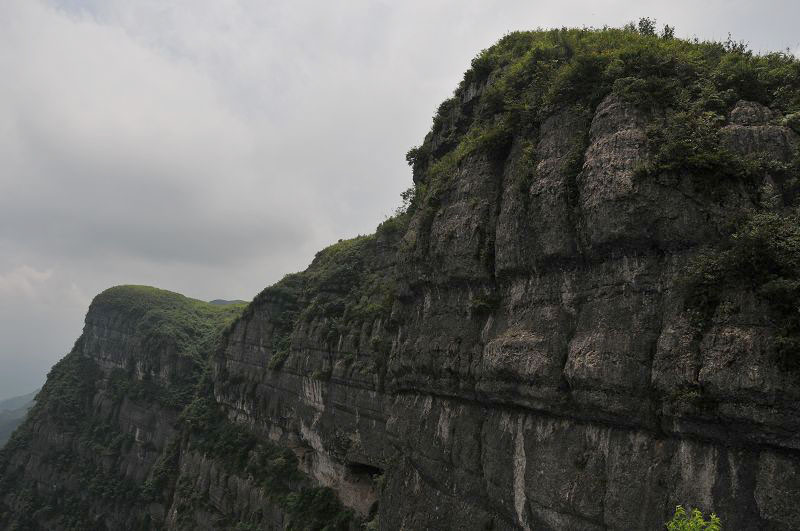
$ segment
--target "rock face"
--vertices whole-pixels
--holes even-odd
[[[260,447],[230,426],[217,423],[213,411],[205,408],[204,359],[219,341],[222,328],[243,311],[244,305],[216,305],[191,300],[177,294],[143,287],[125,286],[110,289],[95,298],[87,315],[85,329],[71,353],[54,367],[25,424],[17,431],[0,456],[0,528],[9,529],[221,529],[247,522],[254,528],[282,528],[288,520],[284,497],[289,492],[317,494],[291,463],[281,462],[293,454]],[[281,481],[273,480],[270,494],[265,493],[263,481],[280,468]],[[264,463],[265,453],[272,460]]]
[[[610,59],[590,96],[572,96],[575,79],[561,91],[568,96],[532,93],[542,77],[518,78],[526,72],[546,72],[543,48],[513,34],[478,58],[452,100],[443,105],[425,142],[410,154],[416,187],[408,211],[383,223],[373,235],[340,242],[320,252],[309,267],[264,290],[215,341],[206,336],[194,359],[179,355],[180,347],[142,342],[141,318],[104,309],[102,294],[94,303],[72,358],[90,360],[95,377],[81,412],[111,425],[129,441],[116,454],[87,456],[56,412],[34,414],[3,456],[1,472],[41,498],[75,494],[74,470],[46,464],[53,451],[86,457],[93,465],[140,488],[151,484],[149,498],[80,497],[96,527],[213,528],[352,528],[598,530],[661,529],[678,503],[718,513],[727,529],[800,529],[800,374],[791,360],[792,321],[776,317],[776,298],[765,297],[765,281],[720,281],[702,299],[699,287],[722,274],[741,241],[755,241],[741,220],[760,213],[784,220],[797,201],[798,135],[785,124],[789,113],[777,95],[769,107],[724,91],[722,104],[698,88],[707,75],[673,65],[683,106],[706,105],[687,112],[645,98],[626,87],[653,87]],[[143,399],[129,387],[114,401],[112,372],[122,369],[128,382],[150,378],[158,389],[170,390],[189,373],[196,387],[179,401]],[[6,480],[0,522],[19,522],[30,497],[10,490]],[[764,248],[794,265],[800,251],[789,227]],[[69,528],[57,509],[33,514],[37,526]],[[770,266],[770,289],[795,289]],[[518,110],[521,101],[539,102],[533,115]],[[238,465],[224,451],[245,447]],[[756,275],[767,270],[748,253]],[[316,520],[303,520],[297,515],[313,508]],[[638,37],[653,46],[670,46],[650,37]],[[234,429],[241,438],[221,442]]]

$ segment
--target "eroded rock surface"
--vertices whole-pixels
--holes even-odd
[[[562,112],[547,120],[533,140],[532,184],[521,193],[507,173],[520,170],[521,151],[513,148],[503,166],[479,157],[468,158],[458,169],[430,224],[413,218],[398,252],[398,277],[408,282],[405,293],[393,303],[389,321],[364,322],[333,340],[320,335],[325,323],[314,319],[296,326],[289,358],[280,371],[270,370],[270,316],[258,310],[238,323],[225,349],[217,359],[217,396],[237,421],[256,427],[274,440],[303,447],[309,472],[348,499],[358,486],[346,478],[349,466],[384,474],[380,496],[380,523],[387,529],[658,529],[676,504],[689,502],[719,514],[738,529],[790,529],[800,524],[785,501],[800,494],[791,472],[771,473],[779,462],[788,471],[798,466],[799,379],[771,362],[765,310],[747,290],[730,295],[737,307],[717,316],[699,337],[689,321],[679,282],[683,269],[700,247],[719,237],[727,220],[716,202],[673,186],[638,180],[634,169],[647,156],[644,117],[610,95],[587,121]],[[352,368],[349,360],[373,356],[368,338],[390,341],[387,372],[371,380]],[[581,127],[588,127],[581,171],[572,181],[561,174],[562,159],[581,142]],[[734,189],[731,202],[754,205],[757,197]],[[796,141],[792,131],[775,125],[774,136]],[[748,104],[750,115],[766,116],[768,112]],[[740,140],[755,150],[761,136]],[[330,376],[319,380],[311,375],[331,368]],[[235,375],[244,381],[236,387],[225,383]],[[408,276],[406,271],[431,271],[428,276]],[[742,122],[740,104],[730,122]]]

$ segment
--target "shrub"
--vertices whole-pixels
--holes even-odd
[[[268,363],[268,369],[276,371],[281,369],[289,356],[289,350],[278,350],[273,353]]]
[[[758,212],[745,218],[727,241],[717,249],[700,253],[690,264],[686,280],[688,306],[698,317],[697,327],[703,328],[721,301],[722,292],[727,289],[747,289],[759,296],[769,309],[769,318],[775,330],[774,344],[777,360],[784,368],[794,370],[800,368],[800,313],[797,308],[800,297],[800,213]]]
[[[688,514],[682,505],[677,505],[674,516],[666,525],[667,531],[722,531],[720,519],[713,512],[707,522],[704,518],[702,512],[695,508]]]

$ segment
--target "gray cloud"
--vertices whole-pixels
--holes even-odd
[[[473,56],[509,30],[559,26],[617,25],[647,15],[676,26],[681,36],[724,39],[729,31],[758,50],[800,49],[794,26],[800,9],[794,1],[655,2],[566,0],[558,2],[451,0],[438,1],[266,2],[258,0],[140,0],[6,0],[0,4],[0,184],[0,397],[27,391],[41,379],[45,368],[66,352],[79,333],[81,320],[92,294],[118,283],[151,283],[201,298],[249,298],[285,273],[303,268],[316,250],[343,237],[369,232],[398,204],[398,194],[411,183],[403,154],[423,138],[437,104],[451,93]]]

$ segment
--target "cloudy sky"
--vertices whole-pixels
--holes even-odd
[[[473,56],[510,30],[557,26],[620,25],[647,15],[675,26],[680,36],[745,40],[756,50],[800,50],[800,4],[794,0],[724,0],[684,2],[601,0],[438,1],[98,0],[1,0],[0,9],[0,398],[27,392],[41,384],[48,368],[68,351],[81,330],[83,317],[93,294],[120,283],[150,284],[201,298],[249,298],[286,273],[304,268],[316,250],[339,239],[369,232],[399,204],[399,193],[411,184],[403,154],[423,138],[438,103],[450,95]]]

